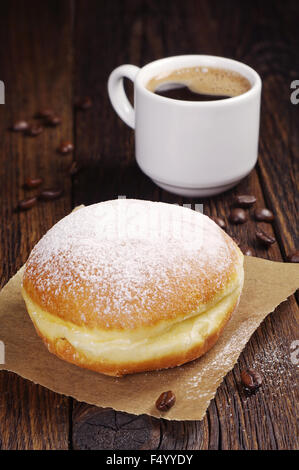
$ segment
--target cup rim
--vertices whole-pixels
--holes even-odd
[[[147,64],[139,70],[135,80],[135,86],[139,91],[157,102],[185,106],[200,107],[211,107],[226,106],[236,104],[246,100],[260,91],[262,86],[262,81],[260,76],[253,68],[242,62],[221,56],[198,54],[187,54],[181,55],[171,56],[155,60]],[[199,58],[201,62],[205,61],[209,63],[198,64],[204,66],[213,66],[225,68],[225,64],[227,65],[229,70],[233,70],[245,76],[250,82],[252,86],[248,91],[240,95],[227,98],[225,100],[203,101],[195,101],[179,100],[158,95],[147,89],[146,84],[151,78],[149,71],[156,68],[158,64],[164,65],[168,63],[183,61],[183,62],[188,61],[198,60]],[[149,75],[145,83],[145,74]],[[183,64],[181,67],[188,66]],[[178,63],[175,68],[179,67]],[[189,65],[193,67],[194,65]]]

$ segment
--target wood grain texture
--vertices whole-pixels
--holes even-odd
[[[122,195],[158,200],[173,203],[188,203],[203,202],[205,213],[227,217],[234,194],[248,192],[256,195],[260,206],[266,205],[277,213],[279,204],[277,199],[265,198],[265,184],[269,193],[275,190],[257,169],[235,189],[223,195],[202,201],[185,199],[162,191],[155,186],[140,172],[134,160],[133,134],[112,111],[105,88],[108,75],[115,66],[125,63],[140,65],[163,56],[194,52],[229,56],[245,61],[258,69],[262,75],[271,75],[271,61],[266,69],[259,66],[264,63],[258,47],[269,32],[263,25],[271,20],[271,11],[261,10],[261,4],[238,7],[238,2],[183,2],[129,1],[120,3],[92,2],[93,19],[89,18],[83,2],[77,2],[77,20],[75,27],[76,74],[75,89],[84,95],[96,84],[97,101],[92,114],[78,116],[76,121],[77,157],[80,162],[86,160],[92,147],[93,165],[89,168],[96,185],[89,186],[91,180],[82,175],[74,189],[75,203],[90,203]],[[296,421],[292,410],[282,417],[280,412],[282,403],[292,403],[292,408],[296,407],[296,370],[288,360],[290,337],[297,337],[292,331],[298,331],[298,325],[295,317],[297,309],[295,301],[291,299],[287,304],[283,304],[272,317],[267,318],[248,345],[235,369],[227,376],[202,423],[171,423],[161,420],[158,424],[152,419],[139,419],[143,423],[142,438],[139,445],[130,433],[126,434],[115,427],[107,431],[108,415],[86,405],[79,404],[74,407],[73,421],[74,442],[77,447],[92,448],[109,448],[114,433],[113,448],[131,448],[133,441],[138,448],[232,449],[291,448],[295,445],[291,436],[296,436]],[[242,247],[251,246],[257,256],[281,261],[281,251],[278,243],[267,251],[255,241],[256,224],[253,220],[251,209],[250,221],[245,226],[229,227],[229,233],[240,238]],[[250,397],[245,396],[240,385],[240,369],[253,364],[264,370],[265,382],[263,390],[257,395]],[[104,428],[95,439],[90,440],[90,434],[85,432],[85,420]],[[269,142],[269,124],[264,122],[262,129],[262,140],[260,160],[264,165],[264,142]],[[290,222],[288,230],[281,233],[280,244],[294,234],[294,225]],[[284,382],[284,390],[278,401],[275,380]],[[122,419],[123,414],[110,411],[111,423]],[[148,436],[155,436],[159,424],[162,438],[158,441]],[[90,27],[88,38],[84,34],[84,26],[88,20]],[[280,113],[287,113],[286,104],[282,99]],[[273,90],[269,90],[264,97],[269,104]],[[258,224],[273,234],[272,225]],[[290,174],[291,195],[296,193]],[[278,215],[280,224],[285,223],[281,210]],[[105,38],[106,48],[101,47],[101,38]],[[232,20],[231,8],[238,12]],[[269,360],[276,353],[276,359],[269,365]],[[118,22],[117,11],[123,22]],[[289,167],[284,174],[287,180]],[[279,17],[275,17],[276,24],[280,22]],[[99,130],[98,135],[94,135],[95,129]],[[88,75],[83,72],[88,67]],[[272,182],[276,178],[272,172]],[[97,30],[102,34],[91,33]],[[274,184],[279,185],[278,178]]]
[[[121,196],[184,204],[204,203],[205,214],[223,216],[226,220],[235,194],[251,193],[256,195],[259,207],[266,206],[277,215],[274,224],[257,224],[277,237],[277,243],[267,250],[258,245],[255,236],[256,224],[251,208],[249,221],[242,226],[228,225],[228,233],[240,239],[241,248],[252,247],[256,256],[279,261],[296,247],[298,190],[298,123],[299,107],[289,104],[290,80],[298,78],[298,34],[297,30],[298,2],[288,0],[282,3],[261,1],[241,2],[234,0],[162,0],[77,0],[76,2],[58,1],[46,2],[46,7],[35,1],[28,2],[5,2],[4,15],[5,23],[0,30],[0,70],[7,87],[7,103],[0,117],[0,124],[2,129],[17,118],[31,115],[43,99],[63,115],[63,126],[30,140],[13,133],[0,133],[1,157],[3,164],[0,168],[1,214],[1,256],[5,260],[1,280],[3,284],[25,260],[32,246],[48,228],[71,209],[71,205],[88,204]],[[226,377],[202,422],[173,422],[101,409],[80,403],[63,398],[9,374],[0,374],[0,387],[5,393],[0,396],[0,435],[3,448],[142,449],[298,449],[298,372],[290,360],[290,343],[298,337],[298,306],[293,296],[266,319],[250,340],[235,367]],[[259,162],[255,170],[234,189],[222,195],[202,200],[182,198],[163,191],[153,184],[137,167],[134,157],[134,134],[114,113],[107,96],[107,79],[113,68],[126,62],[141,66],[159,57],[187,53],[202,53],[228,56],[245,62],[257,69],[264,82]],[[17,201],[23,197],[22,181],[33,173],[44,175],[52,186],[58,180],[65,188],[64,197],[56,203],[41,205],[24,214],[12,213]],[[74,157],[82,170],[70,180],[65,175],[65,169],[72,157],[60,157],[52,150],[61,137],[75,140]],[[253,395],[246,395],[240,384],[240,370],[249,366],[255,366],[265,376],[262,388]],[[90,96],[93,100],[93,108],[72,114],[72,97]],[[49,415],[52,422],[49,430],[45,428]],[[72,410],[70,430],[67,422]],[[131,98],[133,87],[127,83]],[[12,409],[17,401],[17,415]]]
[[[6,106],[1,106],[0,123],[1,133],[0,198],[1,224],[0,228],[1,238],[0,251],[1,255],[1,286],[5,283],[26,260],[32,247],[51,226],[71,210],[71,182],[63,169],[70,157],[63,158],[57,154],[56,149],[61,139],[72,139],[72,123],[71,58],[72,50],[69,5],[65,2],[56,1],[46,2],[3,1],[1,5],[0,32],[0,64],[1,78],[6,86]],[[0,447],[4,449],[68,449],[69,425],[69,399],[58,395],[24,380],[13,374],[0,372]],[[23,184],[26,177],[44,176],[46,187],[64,186],[64,196],[56,201],[39,204],[26,213],[15,212],[18,201],[37,191],[24,191]],[[34,138],[11,132],[6,129],[15,121],[22,118],[34,122],[33,115],[44,106],[52,108],[63,117],[61,126],[45,130],[42,134]]]
[[[261,149],[263,158],[259,162],[258,170],[260,173],[265,200],[273,207],[277,216],[275,226],[276,235],[282,248],[282,253],[284,257],[298,248],[298,197],[299,183],[298,176],[299,154],[298,136],[299,118],[298,107],[290,102],[290,84],[298,74],[299,66],[299,59],[296,50],[299,45],[298,25],[296,20],[299,16],[295,14],[295,2],[288,2],[289,8],[285,8],[281,2],[276,2],[272,15],[271,22],[267,28],[267,36],[259,45],[259,54],[252,59],[255,66],[260,65],[264,77],[263,82],[263,102],[261,126]],[[261,64],[263,56],[266,60]]]

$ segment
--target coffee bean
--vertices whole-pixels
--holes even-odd
[[[49,108],[46,108],[42,109],[36,113],[36,117],[44,119],[44,118],[48,118],[55,114],[53,110]]]
[[[45,124],[48,126],[55,127],[61,123],[61,118],[57,115],[52,115],[48,117],[47,117],[45,121]]]
[[[246,195],[237,195],[234,200],[234,205],[238,206],[236,207],[241,207],[246,208],[251,207],[256,201],[256,197],[252,195],[244,194]]]
[[[156,408],[160,411],[168,411],[175,403],[176,398],[173,392],[171,391],[166,391],[168,392],[163,392],[159,397],[156,402]]]
[[[44,181],[43,178],[27,178],[24,184],[24,186],[28,189],[39,187],[43,182]]]
[[[299,263],[299,251],[296,251],[292,253],[287,256],[287,261],[290,262],[295,263]]]
[[[35,205],[37,201],[37,197],[32,197],[30,198],[29,198],[22,200],[18,203],[18,209],[21,211],[29,210],[31,208]]]
[[[39,194],[39,198],[43,200],[53,200],[59,198],[62,194],[63,190],[59,188],[50,188],[44,190]]]
[[[32,137],[33,137],[37,136],[43,132],[43,127],[41,125],[37,124],[33,124],[33,125],[29,127],[26,131],[26,134]]]
[[[265,208],[261,208],[255,210],[254,216],[257,221],[272,222],[274,219],[274,215],[269,209]]]
[[[246,389],[251,390],[255,390],[261,386],[262,382],[262,378],[259,372],[251,368],[250,368],[246,370],[242,370],[241,375],[241,379],[243,384]]]
[[[276,239],[271,235],[270,235],[262,230],[263,229],[257,229],[256,232],[256,236],[259,241],[265,246],[268,247],[276,242]]]
[[[16,132],[21,132],[27,130],[29,126],[28,122],[24,120],[19,120],[21,121],[17,121],[12,125],[11,129]]]
[[[76,174],[80,171],[80,168],[77,162],[75,161],[74,160],[68,170],[68,173],[72,176]]]
[[[224,219],[220,217],[216,216],[212,216],[210,217],[220,228],[225,229],[226,227],[226,223]]]
[[[247,256],[253,256],[253,252],[251,248],[244,248],[243,250],[243,254]]]
[[[80,110],[85,110],[91,108],[93,103],[90,97],[84,97],[79,99],[78,99],[75,104],[75,107]]]
[[[74,147],[72,143],[68,141],[64,141],[63,143],[62,141],[59,147],[58,150],[61,154],[67,154],[73,151],[74,149]]]
[[[233,208],[230,213],[229,217],[229,221],[234,224],[242,224],[246,222],[248,217],[247,216],[246,212],[241,208]]]
[[[231,235],[230,236],[232,239],[237,245],[239,247],[241,243],[238,237]]]

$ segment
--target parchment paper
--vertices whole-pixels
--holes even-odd
[[[23,377],[57,392],[100,407],[108,407],[134,414],[148,414],[153,416],[176,420],[202,420],[208,406],[223,378],[233,367],[250,337],[269,312],[273,310],[299,287],[299,265],[273,262],[251,257],[245,257],[245,283],[240,303],[215,346],[203,357],[186,365],[168,370],[130,375],[122,378],[113,378],[89,371],[67,363],[50,354],[36,333],[26,310],[20,291],[20,287],[23,268],[10,280],[0,293],[0,339],[5,343],[5,364],[0,365],[0,369],[12,371]],[[176,404],[169,412],[160,414],[154,407],[157,397],[165,390],[172,390],[176,396]]]

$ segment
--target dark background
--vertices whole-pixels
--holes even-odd
[[[6,84],[6,104],[0,108],[0,229],[1,283],[2,287],[24,262],[33,246],[50,227],[78,204],[88,204],[117,197],[117,195],[176,203],[204,202],[204,212],[209,215],[222,215],[226,220],[234,194],[251,193],[256,195],[259,207],[265,206],[274,211],[276,218],[274,224],[258,224],[278,239],[268,251],[255,241],[256,222],[251,219],[242,226],[228,226],[228,233],[241,239],[241,249],[250,246],[256,256],[274,260],[286,260],[286,256],[296,248],[297,219],[296,198],[298,204],[299,107],[290,103],[290,82],[299,78],[299,10],[297,1],[147,0],[28,1],[0,1],[0,77]],[[201,422],[171,422],[99,409],[53,393],[7,372],[0,373],[0,449],[103,449],[298,449],[298,380],[296,366],[290,362],[290,343],[298,337],[298,306],[293,296],[267,318],[253,336],[234,369],[225,379]],[[186,53],[222,55],[246,62],[261,74],[263,81],[263,94],[259,161],[254,171],[233,190],[213,198],[190,200],[164,192],[143,175],[134,161],[134,134],[115,114],[108,100],[106,86],[108,75],[118,64],[129,63],[141,66],[152,60],[166,56]],[[6,131],[13,121],[31,117],[44,106],[52,108],[62,116],[62,124],[33,138]],[[39,204],[26,213],[15,211],[18,201],[35,192],[22,189],[25,177],[44,176],[47,187],[64,187],[63,197],[56,201]],[[249,398],[240,386],[240,369],[253,365],[263,372],[264,382],[260,390]],[[91,110],[74,112],[75,98],[88,95],[94,100]],[[75,145],[75,152],[63,157],[55,151],[61,140],[71,140]],[[67,169],[74,159],[83,169],[71,177]]]

